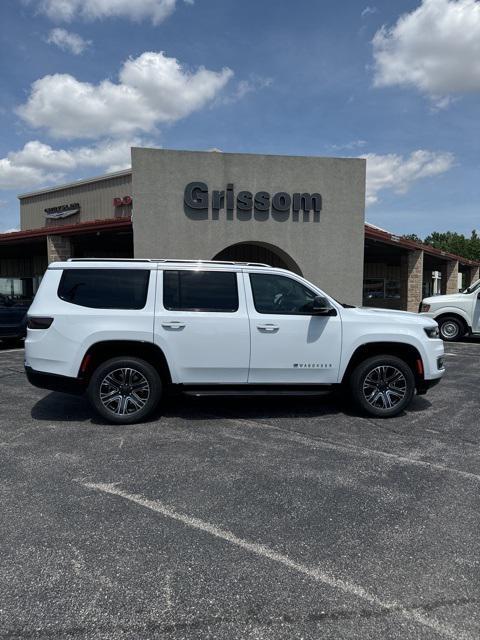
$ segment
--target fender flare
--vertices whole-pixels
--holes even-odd
[[[438,322],[438,319],[444,316],[457,316],[462,319],[464,323],[467,328],[470,332],[472,329],[471,325],[471,321],[465,311],[457,307],[443,307],[438,310],[433,312],[433,319]]]

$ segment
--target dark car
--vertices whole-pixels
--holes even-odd
[[[4,342],[15,343],[26,335],[26,317],[31,301],[22,299],[18,300],[4,294],[0,294],[0,339]]]

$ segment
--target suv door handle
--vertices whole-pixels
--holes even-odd
[[[179,330],[185,328],[186,324],[178,321],[167,321],[161,323],[163,328],[170,330]]]
[[[279,325],[278,325],[270,323],[266,324],[261,324],[257,325],[258,330],[262,332],[267,332],[271,333],[276,332],[280,329]]]

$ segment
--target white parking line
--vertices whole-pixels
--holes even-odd
[[[229,531],[195,517],[187,516],[156,500],[152,500],[138,494],[132,494],[118,487],[118,483],[99,483],[83,482],[82,486],[104,493],[120,497],[190,527],[207,533],[256,555],[278,563],[290,569],[345,593],[359,598],[394,615],[400,615],[409,620],[428,628],[445,637],[454,640],[473,640],[473,637],[466,634],[429,617],[417,610],[410,610],[395,601],[383,600],[360,586],[336,577],[329,572],[316,567],[310,567],[294,560],[262,544],[250,542],[239,537]]]
[[[261,428],[272,430],[280,434],[283,439],[307,445],[314,448],[318,448],[336,451],[346,451],[366,457],[376,456],[394,462],[431,469],[442,472],[451,473],[469,480],[480,481],[480,474],[459,470],[445,465],[437,464],[375,449],[348,444],[341,444],[326,440],[316,436],[299,432],[286,430],[271,424],[258,421],[241,419],[226,418],[224,422],[229,422],[238,426],[244,426],[256,429]],[[206,413],[202,415],[218,420],[220,416]]]

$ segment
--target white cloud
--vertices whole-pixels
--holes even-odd
[[[332,144],[328,145],[329,148],[336,151],[345,150],[351,150],[363,148],[368,142],[362,139],[358,139],[347,142],[343,144]]]
[[[131,167],[130,150],[132,146],[142,146],[145,142],[136,138],[131,140],[124,140],[104,141],[91,147],[80,147],[55,150],[51,146],[38,141],[29,141],[22,150],[10,153],[4,158],[0,158],[0,189],[23,189],[60,181],[69,173],[78,169],[93,168],[111,172]]]
[[[377,8],[374,6],[366,6],[361,13],[361,16],[362,18],[368,16],[369,14],[373,14],[377,13]]]
[[[373,50],[375,62],[374,84],[378,87],[391,86],[413,86],[431,97],[439,108],[443,108],[449,104],[448,94],[480,91],[480,2],[476,0],[424,0],[417,9],[400,17],[395,25],[391,28],[382,27],[375,35],[373,41]]]
[[[49,44],[54,44],[63,50],[68,51],[76,55],[81,55],[91,44],[91,42],[84,39],[78,34],[66,30],[61,28],[56,28],[51,30],[46,41]]]
[[[56,22],[70,22],[77,18],[88,20],[102,19],[116,17],[127,18],[136,21],[150,19],[154,25],[158,25],[175,11],[176,0],[24,0],[29,4],[33,3],[43,13]]]
[[[271,78],[259,76],[255,74],[251,74],[250,78],[238,81],[232,92],[228,95],[222,98],[220,102],[223,104],[232,104],[242,99],[247,95],[254,92],[271,87],[273,83],[273,79]]]
[[[234,73],[228,67],[219,72],[211,71],[201,67],[195,71],[187,69],[174,58],[169,58],[162,52],[145,52],[137,58],[130,58],[121,67],[118,84],[105,79],[97,85],[80,81],[68,74],[47,75],[33,83],[30,95],[26,103],[18,108],[17,113],[34,128],[45,127],[53,137],[73,138],[98,137],[107,135],[116,136],[127,136],[139,131],[150,132],[160,123],[174,122],[201,108],[216,97]]]
[[[366,204],[370,205],[377,202],[379,192],[389,188],[399,195],[407,192],[411,185],[421,179],[439,175],[449,170],[454,165],[454,155],[448,152],[435,152],[423,150],[416,150],[407,157],[396,154],[379,155],[375,154],[367,154],[363,156],[367,161],[367,173]]]

